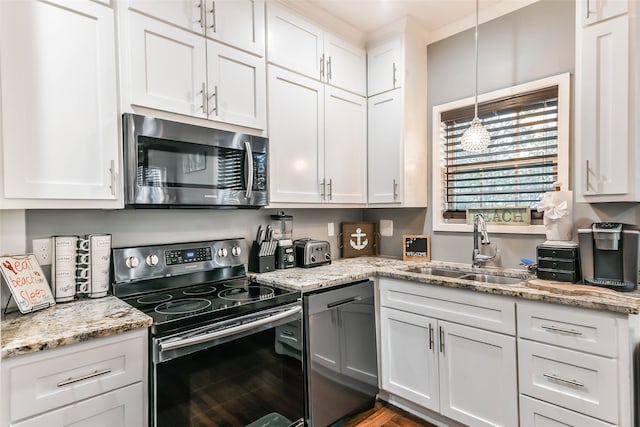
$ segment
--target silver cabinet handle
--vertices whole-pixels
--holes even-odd
[[[398,197],[397,188],[398,188],[398,184],[396,180],[394,178],[393,181],[393,200],[396,201]]]
[[[104,375],[112,372],[110,368],[102,370],[96,370],[88,374],[78,377],[74,378],[70,378],[57,384],[57,387],[61,387],[78,382],[92,378]]]
[[[589,160],[586,160],[586,190],[588,193],[590,185],[589,180],[590,169],[589,164]]]
[[[586,12],[585,19],[588,19],[590,15],[590,9],[589,0],[586,0]]]
[[[199,23],[201,28],[204,29],[205,24],[204,19],[205,19],[204,15],[204,11],[205,7],[203,4],[204,0],[202,0],[198,3],[197,7],[201,10],[199,11],[200,17],[200,18],[197,22]]]
[[[320,80],[324,80],[324,73],[325,69],[324,62],[325,55],[323,53],[322,56],[320,58]]]
[[[205,88],[205,82],[203,82],[202,81],[200,94],[202,95],[202,103],[201,108],[204,114],[207,115],[207,111],[208,109],[206,104],[207,102],[207,96]]]
[[[330,81],[332,77],[332,65],[331,58],[330,55],[327,61],[327,80]]]
[[[549,331],[554,332],[564,333],[578,336],[582,336],[584,334],[583,333],[577,330],[571,329],[559,328],[554,325],[546,326],[548,325],[541,325],[540,327],[545,330]]]
[[[572,385],[578,387],[583,387],[586,385],[583,383],[581,383],[573,379],[568,379],[560,377],[554,374],[548,374],[544,373],[543,376],[551,380],[560,382]]]
[[[214,99],[214,107],[212,110],[208,110],[207,115],[208,115],[214,112],[218,115],[219,115],[218,108],[218,87],[219,86],[215,85],[214,90],[211,96],[207,98],[207,106],[211,99]]]
[[[245,142],[244,145],[245,145],[247,170],[246,185],[246,189],[245,198],[250,199],[252,195],[252,191],[254,174],[254,168],[252,151],[250,142]]]
[[[216,6],[215,1],[212,1],[212,8],[210,12],[212,17],[212,25],[209,27],[212,28],[213,32],[216,32]]]
[[[117,178],[117,174],[115,170],[115,160],[111,160],[110,162],[110,166],[109,170],[111,175],[111,182],[110,186],[111,190],[111,194],[116,197],[116,190],[117,188],[116,184]]]
[[[442,326],[439,326],[439,330],[440,348],[440,352],[444,354],[445,347],[444,338],[444,330]]]
[[[325,179],[323,178],[320,184],[320,188],[321,188],[320,192],[321,200],[324,200],[325,198]]]
[[[397,80],[397,67],[395,62],[393,62],[392,67],[393,72],[392,76],[393,82],[393,88],[396,88]]]
[[[330,177],[328,184],[328,197],[329,201],[332,201],[332,180]]]
[[[430,322],[428,331],[429,335],[429,350],[433,350],[434,343],[434,339],[433,328],[432,324]]]

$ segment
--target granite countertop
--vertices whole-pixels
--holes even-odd
[[[139,311],[128,304],[113,296],[108,296],[103,298],[93,299],[82,299],[67,303],[59,303],[49,308],[24,315],[18,312],[7,314],[1,323],[1,358],[4,359],[20,355],[58,347],[125,332],[130,330],[149,327],[152,323],[152,318]]]
[[[445,267],[449,269],[469,270],[469,264],[446,263],[444,262],[406,261],[396,258],[376,256],[334,260],[331,264],[306,269],[302,268],[285,269],[261,274],[250,273],[253,279],[260,283],[277,285],[307,292],[318,289],[347,283],[376,276],[410,280],[428,285],[434,285],[465,289],[486,293],[561,304],[627,314],[640,314],[640,290],[631,292],[604,294],[568,294],[527,286],[527,279],[535,278],[522,269],[492,268],[477,268],[473,272],[484,273],[496,272],[502,275],[523,278],[523,283],[512,285],[493,284],[408,272],[412,268],[426,266]]]

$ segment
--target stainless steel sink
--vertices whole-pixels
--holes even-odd
[[[458,278],[465,280],[470,280],[484,283],[499,284],[516,284],[521,283],[526,280],[521,278],[513,277],[502,276],[489,274],[467,274]]]
[[[408,272],[417,273],[436,276],[440,276],[452,278],[460,278],[468,273],[462,271],[456,270],[452,270],[440,268],[432,267],[418,267],[407,270]]]
[[[453,270],[435,267],[417,267],[407,270],[408,272],[428,275],[445,277],[457,279],[470,280],[483,283],[498,284],[508,285],[513,284],[518,284],[527,280],[524,278],[512,277],[496,274],[475,273],[467,271]]]

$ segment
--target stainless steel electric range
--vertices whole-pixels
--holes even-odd
[[[246,242],[242,238],[121,248],[113,249],[113,294],[153,318],[150,334],[149,393],[150,425],[155,427],[184,426],[302,426],[304,413],[304,390],[302,366],[302,308],[300,292],[273,286],[265,286],[250,282],[246,275]]]

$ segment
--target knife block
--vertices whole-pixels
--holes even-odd
[[[263,273],[275,270],[275,260],[276,258],[274,254],[268,255],[260,255],[260,250],[261,246],[258,242],[254,241],[251,248],[249,259],[249,270],[256,273]]]

